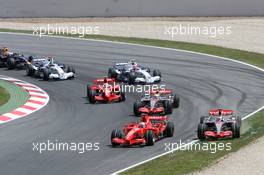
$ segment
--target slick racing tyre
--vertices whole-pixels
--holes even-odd
[[[199,140],[204,140],[205,138],[205,133],[204,135],[205,129],[205,124],[201,123],[198,124],[198,128],[197,135]]]
[[[109,68],[108,71],[108,77],[111,78],[117,79],[115,78],[117,78],[117,74],[114,68]]]
[[[153,131],[149,130],[145,133],[145,135],[146,145],[149,146],[150,146],[154,145],[155,141],[154,135]]]
[[[203,124],[204,122],[205,116],[201,116],[203,117],[200,117],[200,123]]]
[[[26,67],[26,75],[28,76],[32,76],[34,73],[34,69],[28,65]]]
[[[111,136],[111,140],[112,146],[117,146],[120,144],[113,142],[114,137],[115,138],[117,138],[122,139],[123,138],[123,134],[121,130],[116,129],[112,131]]]
[[[7,61],[7,68],[10,69],[14,69],[15,67],[15,59],[13,58],[8,58]]]
[[[120,96],[121,96],[119,101],[121,102],[126,100],[126,97],[124,92],[120,92]]]
[[[153,69],[153,76],[160,76],[161,78],[161,74],[159,70],[155,69],[154,71]]]
[[[75,69],[71,66],[68,66],[67,69],[67,73],[71,72],[74,73],[75,73]]]
[[[232,124],[232,126],[233,138],[240,138],[240,128],[239,123],[235,122]]]
[[[43,70],[43,79],[44,81],[48,81],[49,79],[50,72],[49,69],[45,68]]]
[[[173,108],[179,108],[180,102],[180,98],[175,94],[173,98],[173,103],[172,104]]]
[[[242,121],[240,116],[235,116],[235,119],[237,123],[239,126],[240,127],[241,127]]]
[[[165,136],[168,137],[172,137],[174,133],[174,123],[169,121],[169,123],[168,121],[166,127],[165,132]]]
[[[91,104],[95,104],[96,102],[96,92],[93,90],[91,90],[89,96],[89,101]]]
[[[143,106],[141,102],[135,102],[133,107],[134,115],[136,116],[140,116],[141,114],[139,110],[139,108],[141,108]]]
[[[163,103],[164,107],[164,111],[165,115],[170,114],[172,114],[173,110],[172,111],[172,107],[169,101],[168,100],[164,101],[164,105]]]
[[[135,73],[130,73],[128,77],[128,84],[130,85],[134,85],[135,83],[136,77]]]
[[[89,85],[87,85],[87,99],[88,97],[89,99],[90,93],[91,90]]]

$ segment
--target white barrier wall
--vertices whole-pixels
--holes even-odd
[[[0,17],[77,17],[100,16],[260,16],[264,15],[264,0],[0,0]]]

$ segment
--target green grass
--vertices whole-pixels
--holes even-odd
[[[2,97],[1,95],[1,99],[4,101],[3,102],[0,106],[0,115],[11,111],[19,107],[24,104],[25,104],[29,97],[29,93],[20,87],[12,83],[2,80],[0,80],[0,87],[4,89],[5,89],[5,93],[8,93],[8,100],[6,99],[7,94],[4,95],[3,100]]]
[[[175,151],[174,153],[166,155],[154,160],[144,164],[122,173],[124,175],[147,175],[145,174],[158,175],[160,174],[165,175],[178,175],[185,174],[200,170],[205,167],[217,162],[217,160],[231,152],[234,152],[238,150],[242,147],[250,143],[264,135],[264,110],[259,112],[250,118],[243,122],[243,129],[245,129],[244,133],[240,139],[220,141],[217,143],[231,143],[232,151],[217,151],[216,153],[212,153],[209,151]]]
[[[232,145],[232,151],[219,151],[214,154],[209,152],[203,151],[178,151],[168,155],[159,158],[152,161],[139,166],[132,169],[123,173],[127,175],[148,175],[146,174],[157,175],[161,174],[164,175],[174,175],[190,173],[201,169],[214,163],[222,157],[226,155],[231,152],[234,152],[238,150],[242,147],[252,142],[258,138],[264,135],[264,111],[261,111],[256,114],[250,118],[243,122],[243,126],[242,129],[244,134],[242,135],[240,139],[220,141],[224,143],[230,142]],[[245,62],[259,67],[264,68],[264,54],[257,53],[221,47],[202,44],[198,44],[183,42],[171,41],[165,40],[147,39],[139,38],[117,37],[98,35],[86,35],[85,38],[101,40],[116,41],[121,42],[138,44],[162,47],[179,49],[184,50],[192,51],[225,57]],[[7,29],[0,29],[0,32],[9,32],[28,33],[32,34],[32,31],[11,30]],[[76,35],[63,35],[69,37],[79,37]]]
[[[6,103],[7,103],[10,98],[10,95],[6,89],[2,87],[0,87],[0,106],[1,106]]]

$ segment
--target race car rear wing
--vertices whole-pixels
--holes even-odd
[[[229,115],[233,115],[233,110],[223,109],[213,109],[209,110],[209,115],[216,116],[222,115],[223,116]]]
[[[149,94],[152,94],[150,95],[154,94],[158,92],[161,94],[171,94],[172,92],[172,90],[168,89],[161,89],[159,90],[154,90],[149,92]]]
[[[168,120],[168,116],[146,116],[148,115],[144,116],[144,114],[141,118],[142,123],[143,122],[147,122],[151,120],[156,120],[157,122],[157,120],[161,121],[165,121]]]
[[[96,83],[103,83],[105,79],[103,78],[99,78],[101,79],[97,79],[92,82]],[[107,82],[115,82],[115,79],[113,78],[107,78],[107,80],[106,78]]]

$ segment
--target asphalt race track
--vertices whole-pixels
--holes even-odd
[[[0,69],[0,75],[6,75],[32,83],[40,87],[50,95],[50,101],[48,105],[39,111],[24,118],[0,125],[0,174],[25,175],[36,174],[40,175],[49,174],[68,175],[99,174],[108,174],[164,152],[164,142],[177,142],[181,140],[185,142],[196,138],[196,128],[200,116],[206,114],[208,109],[217,107],[234,109],[242,117],[264,105],[264,79],[263,72],[242,64],[202,55],[177,51],[130,45],[92,41],[74,40],[59,38],[42,38],[30,36],[0,34],[0,40],[1,44],[9,47],[13,50],[35,55],[51,56],[66,64],[74,65],[78,77],[74,80],[46,82],[25,76],[25,71]],[[173,138],[161,140],[151,147],[121,148],[111,148],[110,143],[110,134],[113,129],[120,128],[126,123],[138,119],[133,116],[133,104],[139,95],[135,94],[127,94],[127,101],[122,103],[90,105],[86,99],[86,84],[95,78],[105,76],[109,66],[113,64],[113,60],[127,60],[134,57],[138,62],[151,67],[160,69],[165,83],[169,88],[173,88],[181,98],[181,107],[175,111],[171,117],[175,125],[175,134]],[[100,150],[87,152],[83,154],[64,151],[39,153],[33,150],[32,142],[48,142],[46,140],[68,142],[99,142]]]

